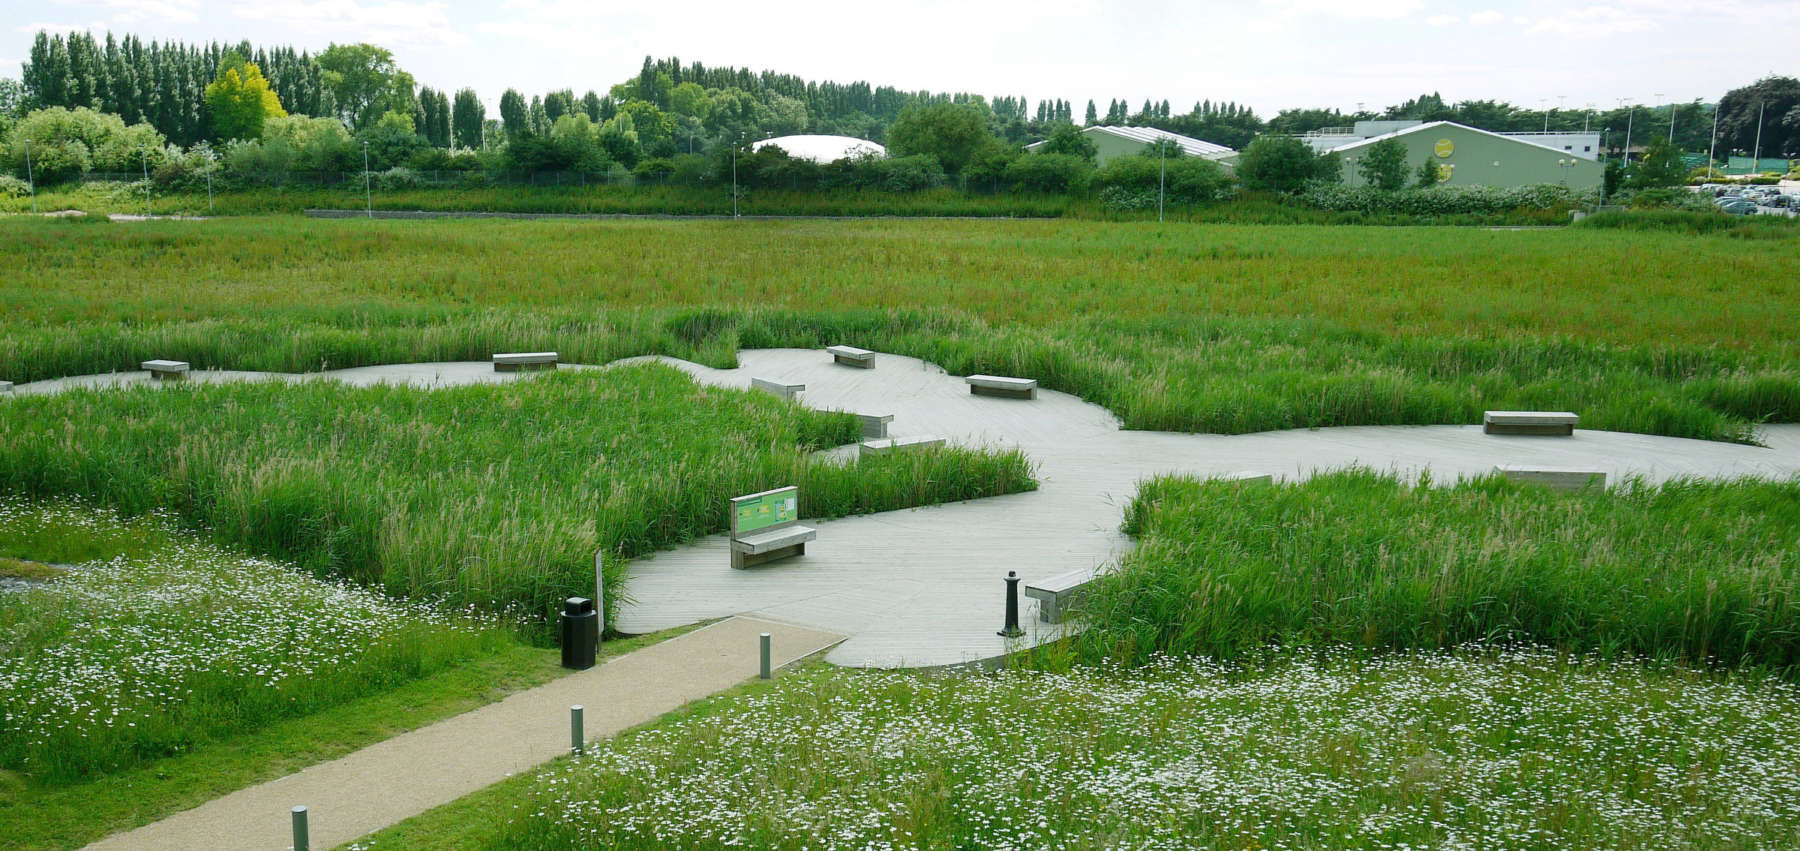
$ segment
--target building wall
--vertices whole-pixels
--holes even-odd
[[[1440,166],[1450,166],[1450,176],[1442,185],[1461,186],[1487,185],[1503,187],[1542,184],[1563,184],[1575,189],[1587,189],[1600,186],[1605,170],[1600,163],[1556,150],[1549,150],[1502,136],[1494,136],[1455,126],[1439,126],[1396,137],[1405,146],[1409,186],[1414,179],[1422,161],[1428,158]],[[1366,172],[1359,164],[1372,145],[1363,145],[1337,154],[1344,161],[1343,176],[1346,185],[1358,186],[1367,184]],[[1440,140],[1449,140],[1449,157],[1438,157],[1436,149]],[[1573,164],[1561,167],[1559,160]]]
[[[1097,163],[1102,167],[1113,158],[1134,155],[1148,149],[1148,144],[1125,138],[1110,133],[1090,131],[1084,134],[1095,143],[1097,150]]]

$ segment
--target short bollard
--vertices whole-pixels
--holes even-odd
[[[580,705],[571,705],[570,710],[570,722],[571,752],[576,755],[584,754],[584,725],[583,721],[584,707]]]
[[[771,679],[771,633],[760,633],[760,679]]]
[[[291,811],[293,843],[293,851],[308,851],[309,847],[308,822],[308,811],[306,806],[294,806]]]
[[[1025,632],[1019,627],[1018,604],[1018,587],[1019,579],[1014,571],[1009,571],[1006,578],[1005,625],[998,635],[1009,638],[1015,638],[1023,636]]]

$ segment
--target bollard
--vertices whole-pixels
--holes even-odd
[[[571,705],[570,710],[570,720],[571,752],[576,755],[584,754],[584,728],[583,721],[584,707],[580,705]]]
[[[1014,638],[1024,636],[1024,631],[1019,627],[1018,606],[1018,587],[1019,579],[1014,571],[1009,571],[1006,578],[1005,625],[997,634],[1003,637]]]
[[[771,634],[766,632],[760,634],[760,678],[766,680],[771,678]]]
[[[293,842],[293,851],[308,851],[309,847],[308,822],[308,810],[306,806],[294,806],[291,811]]]

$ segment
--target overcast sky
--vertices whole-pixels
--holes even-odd
[[[1247,102],[1266,118],[1284,107],[1379,108],[1436,89],[1448,100],[1501,98],[1527,107],[1598,104],[1707,99],[1771,73],[1800,76],[1800,0],[1609,0],[1603,3],[1475,0],[1224,0],[1215,3],[1144,0],[1044,0],[1001,4],[967,0],[908,3],[784,2],[603,3],[596,0],[523,0],[419,2],[392,0],[0,0],[0,76],[16,76],[39,29],[132,32],[146,39],[290,44],[316,52],[333,42],[369,41],[389,48],[421,84],[449,90],[473,86],[493,108],[507,86],[532,94],[561,87],[601,90],[634,74],[647,54],[848,82],[857,80],[909,89],[1069,99],[1079,115],[1088,99],[1128,98],[1135,109],[1145,98],[1168,99],[1178,113],[1202,98]]]

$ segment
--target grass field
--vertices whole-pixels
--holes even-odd
[[[592,596],[595,550],[611,553],[607,584],[616,586],[621,560],[724,529],[728,497],[799,484],[804,517],[831,517],[1019,491],[1033,487],[1027,460],[1017,451],[946,450],[888,455],[850,463],[813,460],[809,451],[855,442],[859,431],[852,414],[817,412],[761,394],[700,387],[667,365],[642,365],[599,371],[563,371],[508,385],[426,390],[389,386],[350,388],[332,382],[235,384],[74,392],[12,399],[0,421],[0,492],[82,496],[135,514],[165,508],[224,541],[396,594],[548,619],[570,595]]]
[[[1800,691],[1783,681],[1702,674],[1537,651],[1472,651],[1450,654],[1295,653],[1269,665],[1241,666],[1161,657],[1136,667],[1082,666],[1060,673],[1026,671],[957,676],[812,670],[701,705],[609,742],[584,758],[563,761],[361,840],[356,849],[410,848],[918,848],[1744,848],[1784,846],[1800,827]]]
[[[97,224],[0,221],[0,260],[19,272],[0,283],[12,323],[0,339],[0,374],[13,381],[124,368],[150,357],[180,357],[201,367],[300,370],[402,361],[484,358],[495,350],[555,349],[574,362],[659,351],[724,366],[737,348],[845,342],[928,358],[955,372],[1021,373],[1110,407],[1129,427],[1224,432],[1339,425],[1477,422],[1484,408],[1574,408],[1588,427],[1731,440],[1752,440],[1755,423],[1800,421],[1800,363],[1792,330],[1800,316],[1800,231],[1767,239],[1594,229],[1537,231],[1108,224],[1085,222],[333,222],[270,218],[197,223]]]
[[[1355,646],[1375,650],[1454,647],[1471,642],[1531,642],[1570,651],[1731,666],[1756,665],[1792,676],[1800,661],[1800,482],[1673,482],[1659,486],[1628,482],[1611,489],[1572,495],[1489,477],[1438,488],[1365,471],[1348,471],[1277,486],[1172,478],[1148,481],[1128,510],[1126,527],[1140,543],[1095,593],[1087,610],[1091,628],[1076,640],[1081,656],[1132,661],[1164,653],[1229,658],[1255,656],[1270,646]]]
[[[32,504],[11,497],[0,502],[0,553],[71,566],[65,575],[34,590],[0,594],[0,712],[7,734],[0,742],[0,768],[27,775],[36,786],[59,785],[184,752],[284,718],[303,716],[496,653],[515,643],[508,625],[423,604],[403,604],[362,589],[317,580],[286,565],[245,558],[184,539],[153,518],[124,521],[109,513],[65,503]]]

